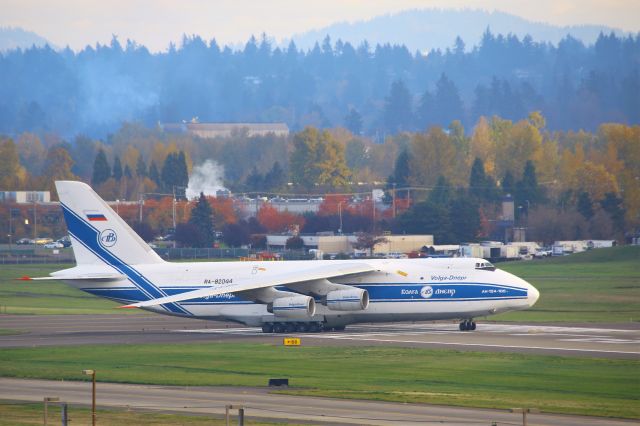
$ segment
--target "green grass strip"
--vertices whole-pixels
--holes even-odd
[[[287,392],[293,394],[493,408],[536,407],[548,412],[632,418],[640,418],[640,361],[546,356],[505,353],[478,353],[408,348],[368,347],[286,347],[261,344],[245,344],[213,343],[186,345],[147,345],[87,346],[0,350],[0,376],[28,378],[84,380],[81,369],[96,369],[98,381],[190,386],[265,386],[270,377],[287,377],[294,388]]]

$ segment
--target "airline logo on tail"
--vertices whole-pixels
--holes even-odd
[[[107,229],[103,231],[102,231],[99,236],[99,241],[102,246],[106,248],[111,247],[115,245],[117,241],[117,235],[115,231],[111,229]]]

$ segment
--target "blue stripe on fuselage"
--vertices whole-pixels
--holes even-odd
[[[358,285],[358,287],[367,290],[369,294],[370,301],[423,301],[470,300],[498,299],[507,298],[511,299],[516,298],[527,298],[527,290],[522,288],[494,284],[476,283],[455,283],[437,284],[433,283],[421,284],[379,285]],[[431,287],[431,295],[423,298],[422,289],[426,287]]]

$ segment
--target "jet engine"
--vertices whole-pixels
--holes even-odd
[[[337,290],[329,292],[326,297],[326,305],[330,310],[341,311],[355,311],[368,309],[369,299],[368,291],[363,289],[353,288],[354,289]]]
[[[305,318],[312,317],[315,313],[315,301],[312,297],[300,295],[301,296],[285,297],[277,298],[267,306],[268,311],[278,316],[290,318]]]

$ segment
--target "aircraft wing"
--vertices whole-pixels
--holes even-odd
[[[295,270],[287,273],[253,279],[242,280],[227,284],[216,285],[211,287],[182,293],[123,306],[121,308],[140,308],[178,302],[197,298],[214,296],[226,293],[235,293],[239,292],[283,285],[288,285],[301,282],[324,279],[334,278],[342,276],[375,271],[376,269],[365,263],[357,263],[345,263],[315,267],[304,270]]]

